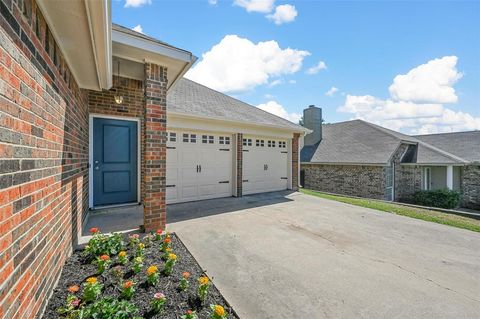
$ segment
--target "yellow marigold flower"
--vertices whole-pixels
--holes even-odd
[[[168,247],[170,248],[166,248],[166,252],[169,253],[172,251],[172,248]]]
[[[205,276],[203,276],[199,278],[198,281],[200,285],[205,285],[209,283],[209,278]]]
[[[145,245],[143,243],[139,243],[138,246],[139,249],[144,249],[145,247]]]
[[[153,265],[147,268],[147,275],[151,275],[157,272],[158,270],[157,266]]]
[[[97,278],[95,277],[89,277],[86,281],[87,283],[92,284],[96,283],[97,282]]]
[[[214,313],[218,316],[223,317],[225,314],[225,309],[220,305],[215,305],[214,308]]]
[[[172,260],[176,260],[177,258],[177,256],[175,254],[171,253],[168,255],[168,259]]]
[[[136,257],[135,260],[135,262],[140,263],[144,262],[143,261],[142,257]]]
[[[126,252],[124,251],[120,251],[118,255],[120,257],[126,257]]]

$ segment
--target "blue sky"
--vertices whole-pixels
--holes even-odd
[[[200,58],[187,76],[208,86],[284,117],[295,121],[305,106],[313,104],[323,107],[326,123],[360,118],[408,133],[430,133],[480,129],[480,1],[463,2],[457,1],[334,1],[206,0],[186,1],[146,0],[116,0],[112,3],[113,21],[130,28],[140,26],[143,33],[188,50]]]

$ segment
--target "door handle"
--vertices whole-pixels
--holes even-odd
[[[201,174],[202,169],[201,165],[199,165],[199,171]]]
[[[199,170],[199,165],[197,165],[196,167],[196,171],[198,174]]]

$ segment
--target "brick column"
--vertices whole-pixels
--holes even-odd
[[[144,226],[146,231],[151,231],[160,228],[164,229],[166,222],[166,210],[165,191],[166,169],[166,104],[167,82],[167,68],[146,62],[145,67],[145,113],[144,142],[144,151],[142,163],[142,179],[144,192],[142,195],[144,206]]]
[[[299,175],[299,140],[300,134],[298,133],[294,133],[294,136],[292,140],[292,190],[298,190],[299,180],[298,181]]]
[[[236,172],[237,176],[236,177],[236,185],[237,189],[236,196],[238,197],[242,197],[243,193],[243,187],[242,189],[243,181],[243,134],[241,133],[237,133],[236,138],[236,163],[237,167]]]

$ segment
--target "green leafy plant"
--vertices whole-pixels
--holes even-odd
[[[227,314],[223,306],[219,305],[215,305],[211,304],[210,307],[212,311],[211,315],[211,319],[223,319],[227,318]]]
[[[149,266],[146,271],[147,275],[147,283],[153,286],[157,284],[159,279],[158,269],[157,266],[153,265],[151,266]]]
[[[161,241],[162,239],[162,235],[163,231],[162,229],[158,229],[155,234],[155,240],[157,241]]]
[[[168,235],[168,232],[163,240],[161,247],[161,251],[165,253],[166,253],[168,248],[170,248],[171,243],[171,239],[169,233]]]
[[[424,190],[415,192],[413,197],[414,203],[419,205],[432,207],[436,207],[450,209],[457,207],[460,201],[460,196],[459,192],[447,189],[442,189],[438,190],[430,190],[428,191]]]
[[[163,312],[164,306],[166,302],[166,298],[164,294],[160,292],[154,294],[154,297],[151,302],[152,311],[156,313],[159,313]]]
[[[198,317],[196,313],[196,311],[188,310],[185,314],[181,316],[181,319],[198,319]]]
[[[74,295],[69,294],[66,299],[66,302],[64,306],[57,309],[57,312],[61,315],[62,315],[66,318],[75,318],[76,312],[76,310],[80,304],[81,300],[79,299]]]
[[[84,254],[92,258],[102,255],[115,255],[124,248],[124,244],[123,237],[119,234],[115,233],[110,236],[107,236],[101,233],[98,228],[91,228],[90,231],[92,234],[92,236],[84,250]]]
[[[205,276],[202,276],[198,278],[198,280],[199,286],[197,292],[198,296],[202,303],[204,302],[206,298],[211,284],[210,283],[209,278]]]
[[[124,282],[121,289],[121,295],[126,299],[131,299],[135,291],[134,285],[136,284],[133,281],[129,280],[125,282]]]
[[[121,266],[116,266],[111,269],[111,272],[113,276],[118,282],[122,282],[123,276],[124,276],[124,272]]]
[[[105,254],[95,258],[97,259],[93,262],[97,265],[97,268],[98,274],[102,274],[109,266],[111,264],[111,260],[109,256]]]
[[[129,236],[129,243],[132,248],[134,248],[140,243],[140,239],[138,238],[140,238],[139,234],[133,234]]]
[[[78,315],[78,319],[122,319],[139,318],[134,316],[138,313],[138,308],[130,302],[126,300],[119,300],[112,298],[103,298],[93,303],[88,305],[81,309]]]
[[[178,289],[181,291],[185,291],[189,286],[189,281],[190,273],[188,272],[183,272],[181,280],[180,280]]]
[[[141,257],[135,257],[133,261],[132,269],[135,274],[139,273],[142,269],[144,265],[143,262],[143,258]]]
[[[136,257],[143,257],[144,255],[145,248],[145,244],[143,243],[138,243],[136,246],[136,251],[135,253]]]
[[[174,264],[175,265],[177,258],[176,254],[170,253],[168,255],[168,258],[164,265],[163,273],[166,275],[170,275],[172,272]]]
[[[84,284],[83,298],[83,301],[87,302],[95,300],[101,293],[103,286],[103,285],[98,282],[96,277],[89,277]]]

